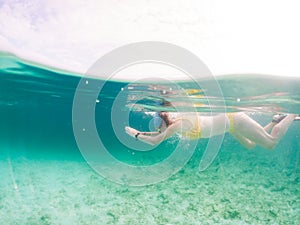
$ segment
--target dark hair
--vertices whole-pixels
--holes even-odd
[[[172,123],[171,118],[170,120],[168,112],[162,111],[161,112],[160,110],[159,115],[165,123],[167,127],[171,125]]]

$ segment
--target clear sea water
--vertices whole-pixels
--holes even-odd
[[[218,154],[212,164],[206,170],[199,172],[198,166],[208,140],[203,139],[198,142],[192,157],[177,173],[162,181],[154,184],[138,187],[115,183],[101,177],[86,162],[78,147],[73,133],[72,114],[74,95],[81,76],[19,59],[19,58],[3,51],[0,55],[0,199],[0,224],[290,224],[300,224],[300,171],[299,167],[300,151],[300,122],[295,121],[276,148],[271,151],[258,147],[250,151],[244,148],[227,133]],[[123,144],[116,135],[111,119],[111,111],[117,98],[119,114],[129,113],[129,125],[138,129],[147,129],[152,116],[146,113],[160,110],[173,111],[172,107],[159,105],[164,98],[183,110],[190,103],[199,111],[205,113],[212,111],[217,112],[224,109],[209,105],[201,90],[193,82],[153,83],[132,83],[121,81],[107,81],[97,79],[98,84],[105,84],[95,103],[95,121],[99,136],[110,153],[119,160],[132,165],[148,165],[159,163],[170,155],[179,141],[178,137],[171,138],[150,152],[138,152]],[[300,79],[275,76],[249,74],[216,77],[222,91],[227,111],[245,111],[263,125],[267,124],[275,113],[300,113]],[[89,77],[88,82],[97,81]],[[184,99],[188,95],[191,101]],[[209,82],[203,79],[202,83]]]

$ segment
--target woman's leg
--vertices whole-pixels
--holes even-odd
[[[296,115],[294,114],[290,114],[279,123],[274,126],[271,132],[271,136],[275,137],[276,139],[280,140],[282,137],[287,131],[289,127],[296,117]]]
[[[265,126],[264,129],[266,132],[270,133],[273,128],[277,123],[271,122]]]
[[[268,132],[269,133],[271,133],[271,131],[275,125],[282,121],[287,115],[285,114],[276,114],[278,115],[274,115],[272,120],[269,124],[264,127],[264,130]]]
[[[268,134],[266,130],[258,123],[247,115],[243,113],[236,113],[234,116],[234,132],[241,136],[243,136],[253,142],[265,148],[269,149],[273,149],[282,137],[286,132],[288,128],[293,121],[296,116],[297,115],[291,114],[287,115],[282,121],[274,126],[272,124],[273,128],[271,134]]]
[[[241,144],[245,147],[250,150],[251,149],[253,149],[256,145],[256,143],[251,141],[243,136],[242,136],[237,133],[232,133],[233,137]]]

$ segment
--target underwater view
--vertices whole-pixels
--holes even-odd
[[[14,55],[6,52],[0,52],[0,224],[182,224],[300,224],[300,121],[294,121],[273,151],[258,146],[250,150],[244,147],[227,132],[211,158],[207,159],[208,146],[217,143],[209,139],[185,140],[177,134],[153,147],[129,136],[124,130],[127,125],[139,130],[153,130],[155,113],[163,111],[168,112],[186,111],[192,109],[199,113],[208,114],[217,114],[221,112],[244,112],[263,126],[271,122],[274,115],[279,113],[300,114],[300,79],[285,77],[255,74],[233,74],[214,78],[223,96],[207,96],[205,88],[212,81],[204,78],[196,82],[192,80],[175,80],[171,82],[155,80],[134,81],[116,80],[107,80],[64,71],[21,59]],[[77,116],[81,116],[95,125],[95,132],[91,135],[87,124],[82,125]],[[92,89],[81,89],[79,83],[95,87]],[[101,141],[95,146],[90,141],[92,137]],[[91,109],[95,114],[77,114]],[[98,90],[96,97],[92,90]],[[78,92],[83,97],[78,100]]]

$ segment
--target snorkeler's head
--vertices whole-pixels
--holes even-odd
[[[164,111],[155,112],[155,113],[153,117],[154,126],[155,130],[156,130],[160,132],[162,127],[164,126],[167,127],[172,123],[170,119],[169,118],[169,113],[165,111]],[[160,102],[159,100],[156,104],[156,105],[166,107],[172,106],[172,104],[168,101],[162,98]]]
[[[160,133],[160,129],[163,127],[168,127],[173,123],[171,119],[170,120],[169,112],[161,111],[157,113],[155,113],[154,118],[154,125],[155,129],[159,131]]]

